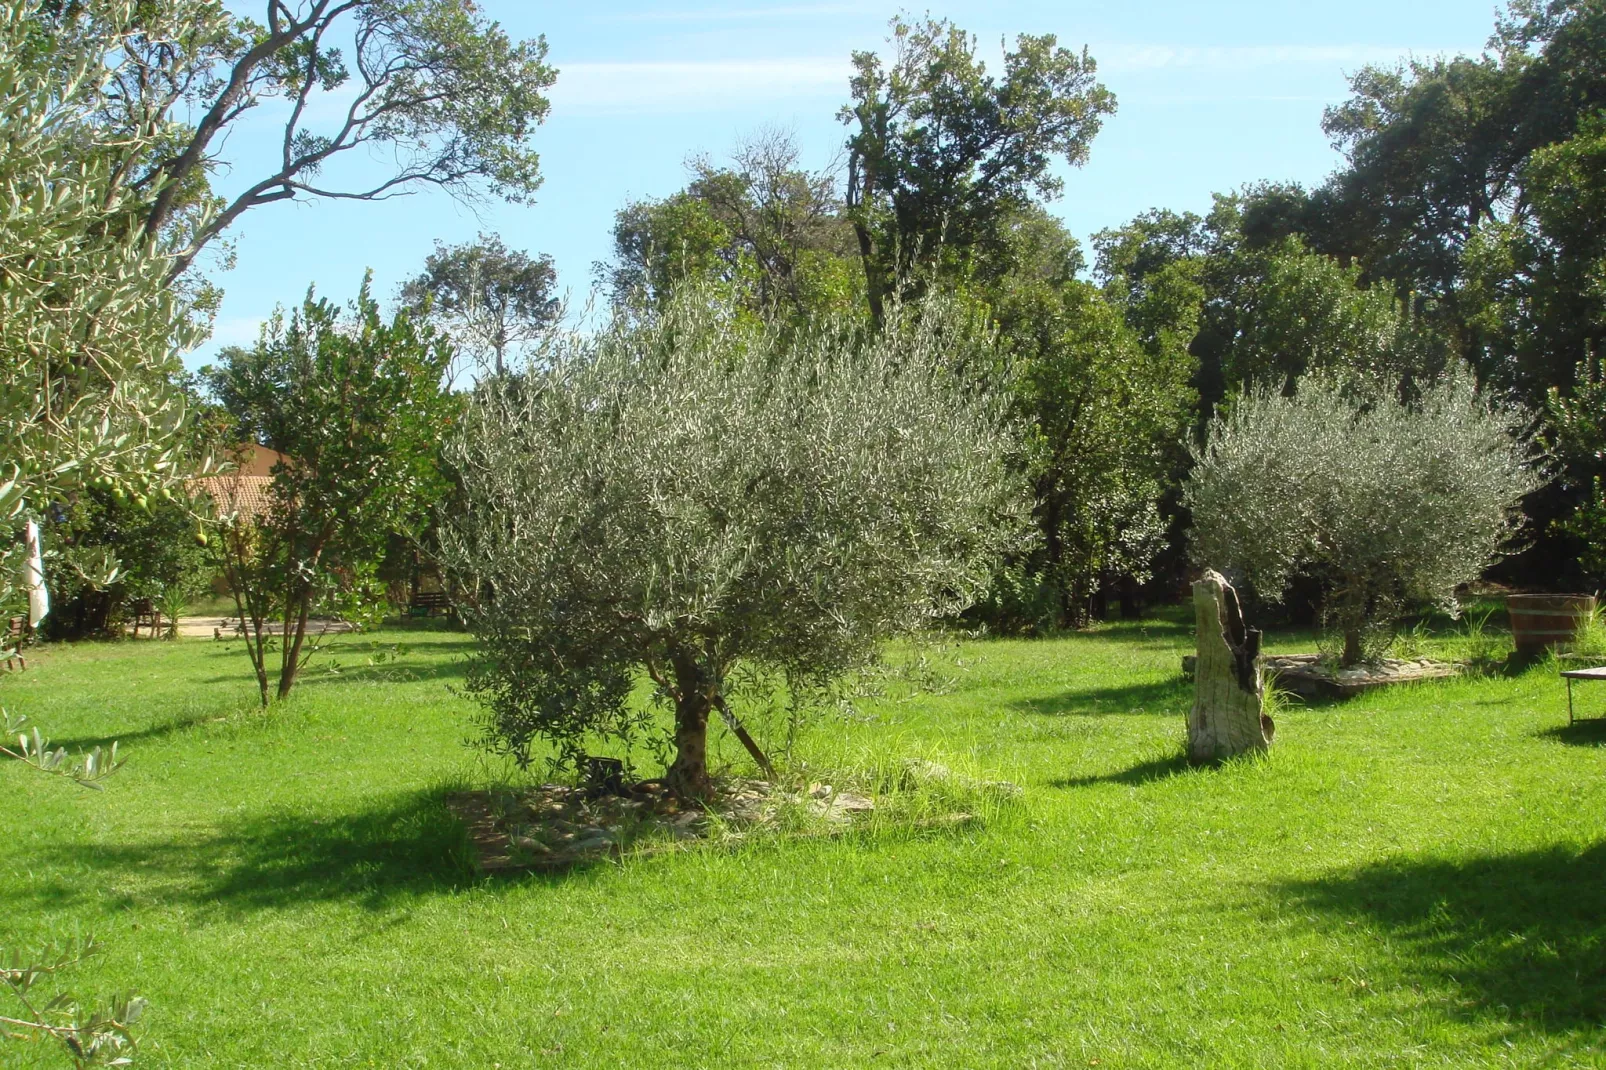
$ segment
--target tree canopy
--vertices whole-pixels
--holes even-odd
[[[615,215],[613,261],[598,268],[615,301],[664,300],[682,283],[715,284],[732,292],[755,314],[801,322],[812,316],[834,314],[862,304],[862,273],[833,175],[804,168],[792,137],[768,129],[740,143],[727,166],[715,166],[706,156],[693,159],[686,188],[668,197],[631,202]]]
[[[889,59],[867,50],[853,53],[852,101],[839,114],[850,129],[845,203],[863,261],[870,317],[880,323],[888,294],[943,265],[962,268],[982,264],[998,249],[997,227],[1005,216],[1039,198],[1057,198],[1064,183],[1050,168],[1056,159],[1080,166],[1105,116],[1115,112],[1114,96],[1095,80],[1096,65],[1089,53],[1060,47],[1053,35],[1021,35],[1005,54],[1002,79],[990,74],[976,55],[976,39],[952,23],[929,17],[914,22],[893,18]]]
[[[539,185],[538,157],[530,140],[550,107],[545,94],[556,78],[543,37],[516,43],[474,5],[452,0],[263,0],[261,19],[234,16],[220,0],[35,2],[26,16],[49,40],[78,49],[97,49],[107,77],[81,85],[79,101],[108,135],[140,138],[140,152],[118,152],[115,182],[150,195],[135,223],[142,235],[169,248],[171,277],[183,274],[203,249],[250,209],[302,197],[378,200],[432,185],[466,197],[485,192],[520,201]],[[215,196],[208,177],[226,164],[226,137],[243,116],[266,113],[281,130],[279,153],[260,172],[230,176],[238,192]],[[386,149],[388,165],[358,164],[354,150]]]
[[[465,351],[498,374],[504,373],[508,353],[536,339],[558,316],[562,302],[553,294],[557,276],[550,257],[509,250],[498,236],[481,234],[476,242],[450,246],[438,241],[419,275],[403,284],[398,298],[416,316],[437,322],[452,336],[460,353]]]
[[[483,383],[447,456],[462,480],[462,501],[443,522],[442,554],[472,597],[464,611],[484,650],[469,687],[488,707],[486,742],[528,763],[542,739],[573,760],[588,741],[633,735],[644,727],[643,712],[629,703],[636,671],[645,671],[675,714],[670,786],[684,797],[709,793],[706,743],[709,715],[779,674],[795,697],[875,658],[880,640],[963,608],[986,584],[1014,505],[1002,464],[1006,441],[995,393],[978,390],[955,363],[967,350],[968,325],[934,305],[904,314],[869,338],[851,326],[825,324],[791,336],[750,319],[706,289],[684,288],[663,306],[643,313],[622,308],[602,333],[559,339],[525,375]]]

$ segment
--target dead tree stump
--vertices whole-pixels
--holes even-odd
[[[1246,627],[1235,590],[1221,575],[1209,569],[1193,586],[1197,626],[1197,659],[1195,673],[1195,696],[1188,723],[1188,757],[1194,763],[1214,762],[1246,752],[1267,750],[1274,736],[1274,724],[1264,712],[1264,687],[1259,660],[1261,632]]]

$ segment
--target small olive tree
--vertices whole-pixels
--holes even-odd
[[[879,640],[965,607],[984,587],[1020,508],[1001,463],[1008,443],[996,397],[980,388],[965,356],[977,336],[936,302],[923,314],[900,315],[874,338],[834,325],[783,336],[690,287],[651,314],[620,311],[603,331],[555,340],[527,373],[483,384],[447,454],[461,481],[461,498],[445,518],[442,555],[467,588],[480,593],[464,611],[484,650],[468,686],[489,707],[487,743],[528,763],[531,743],[541,736],[572,760],[589,738],[630,736],[643,722],[628,701],[638,671],[647,673],[674,712],[674,758],[665,780],[682,798],[708,795],[707,727],[754,673],[783,676],[795,695],[874,659]]]
[[[1327,611],[1343,638],[1342,664],[1353,665],[1364,657],[1362,638],[1369,626],[1390,625],[1407,600],[1435,602],[1454,612],[1454,589],[1482,574],[1520,523],[1519,500],[1541,484],[1533,462],[1530,413],[1479,396],[1468,374],[1458,372],[1426,388],[1409,404],[1330,377],[1307,376],[1292,397],[1268,388],[1250,391],[1214,420],[1194,458],[1183,499],[1193,515],[1192,554],[1196,563],[1234,571],[1248,580],[1262,597],[1278,600],[1297,571],[1316,573],[1328,582]]]

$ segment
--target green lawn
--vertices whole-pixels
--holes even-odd
[[[461,835],[438,801],[453,786],[491,783],[506,771],[465,746],[473,707],[451,692],[467,640],[450,632],[385,633],[410,647],[398,662],[367,666],[371,639],[345,639],[339,675],[313,672],[294,703],[266,715],[252,711],[248,667],[239,648],[205,641],[50,647],[0,686],[0,698],[72,746],[119,738],[130,764],[98,794],[12,766],[0,767],[9,827],[0,839],[0,895],[10,944],[93,931],[109,948],[74,979],[86,992],[135,987],[151,999],[139,1063],[152,1067],[1251,1066],[1606,1065],[1606,730],[1565,727],[1565,698],[1552,664],[1514,678],[1458,681],[1283,712],[1271,758],[1194,772],[1177,762],[1188,692],[1175,669],[1191,638],[1179,623],[1156,621],[1054,641],[966,643],[938,657],[929,694],[900,687],[806,733],[797,756],[828,766],[857,751],[941,755],[1025,787],[1024,813],[960,832],[769,844],[650,857],[552,877],[477,879],[464,864]],[[51,1052],[0,1045],[0,1065],[58,1065]],[[1582,688],[1579,700],[1606,714],[1606,688]]]

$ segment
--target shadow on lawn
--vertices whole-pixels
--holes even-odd
[[[1540,737],[1573,746],[1594,747],[1606,747],[1606,718],[1592,718],[1574,721],[1570,724],[1548,728],[1536,733]]]
[[[1561,1030],[1600,1023],[1606,1016],[1606,842],[1581,851],[1565,846],[1467,860],[1399,859],[1313,881],[1284,885],[1283,890],[1305,905],[1346,919],[1372,921],[1385,927],[1388,941],[1409,951],[1400,959],[1425,973],[1421,980],[1454,985],[1472,1006],[1457,1003],[1455,1013],[1496,1014],[1524,1027]]]
[[[232,911],[290,907],[312,900],[346,900],[379,910],[395,897],[447,892],[469,885],[474,878],[463,825],[445,807],[446,788],[376,799],[371,807],[352,813],[273,812],[229,821],[216,830],[194,838],[135,841],[63,849],[59,865],[91,868],[145,885],[132,894],[137,900],[212,906]],[[84,894],[77,881],[68,887],[40,888],[41,899],[59,901]]]
[[[233,707],[221,707],[215,710],[190,713],[151,725],[143,729],[132,731],[119,731],[100,736],[69,737],[65,738],[51,737],[49,741],[51,749],[64,748],[72,753],[90,750],[98,746],[107,747],[114,743],[118,744],[120,752],[125,751],[130,744],[146,741],[159,740],[205,724],[226,720]]]
[[[1074,689],[1059,694],[1015,701],[1010,704],[1013,708],[1024,712],[1051,716],[1150,713],[1181,716],[1191,699],[1192,684],[1180,676],[1156,682]]]
[[[1109,783],[1137,786],[1165,779],[1193,768],[1187,760],[1186,755],[1179,752],[1169,756],[1143,762],[1119,772],[1101,775],[1058,779],[1049,781],[1048,786],[1058,788],[1077,788]]]
[[[364,655],[372,650],[383,650],[398,647],[405,652],[403,656],[415,654],[447,653],[464,654],[474,649],[474,644],[466,639],[458,641],[419,639],[387,632],[372,633],[348,633],[331,636],[321,652],[313,656],[316,658]],[[243,665],[249,665],[242,639],[231,638],[212,642],[210,654],[236,659]],[[279,652],[276,646],[269,651],[269,664],[276,664]]]
[[[374,665],[343,662],[334,667],[312,663],[296,681],[296,688],[319,688],[359,683],[403,684],[442,680],[461,680],[465,675],[467,666],[466,658],[420,665],[403,658],[395,661]]]
[[[336,685],[343,683],[407,683],[435,680],[461,679],[466,672],[467,658],[463,656],[469,648],[462,643],[402,642],[402,654],[388,654],[389,644],[381,643],[376,646],[353,643],[334,645],[314,657],[296,678],[296,688]],[[450,659],[421,662],[415,655],[441,653],[459,655]],[[237,650],[238,662],[248,680],[252,679],[250,665],[243,650]],[[204,683],[236,682],[242,677],[235,675],[210,677]],[[277,677],[277,650],[269,653],[270,680]],[[374,663],[373,659],[380,653],[386,654],[385,660]]]

